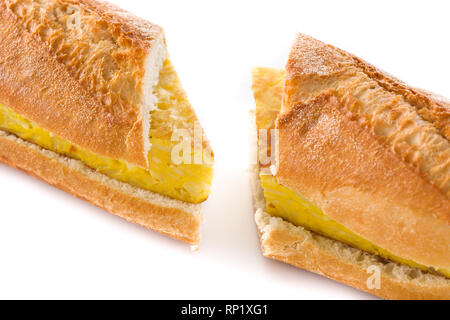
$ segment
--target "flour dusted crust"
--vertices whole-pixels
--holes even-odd
[[[425,120],[433,123],[448,140],[450,136],[450,100],[422,89],[413,88],[387,73],[361,59],[347,52],[306,35],[298,33],[294,42],[286,68],[287,72],[287,79],[284,106],[284,111],[290,109],[299,101],[307,97],[304,93],[310,90],[309,95],[316,93],[320,88],[318,82],[322,82],[324,88],[331,85],[331,81],[340,80],[339,77],[352,67],[358,68],[385,89],[402,95],[410,104],[414,106]],[[299,85],[308,83],[308,86],[302,89]]]
[[[166,56],[163,32],[160,27],[138,18],[112,5],[92,0],[0,0],[0,102],[46,129],[80,146],[98,154],[125,161],[143,167],[148,167],[147,152],[149,148],[148,135],[149,117],[148,112],[152,99],[151,85],[158,82],[158,65],[162,63]]]
[[[450,105],[447,99],[409,86],[358,58],[346,52],[305,35],[299,34],[293,46],[286,68],[286,83],[283,108],[282,112],[287,112],[297,105],[307,103],[326,90],[332,89],[346,101],[346,110],[389,149],[400,155],[403,161],[416,168],[421,175],[450,198]]]
[[[278,121],[279,137],[277,180],[316,204],[330,217],[362,237],[398,256],[438,269],[450,267],[450,150],[448,138],[450,108],[447,99],[409,87],[360,60],[340,50],[303,35],[299,35],[294,45],[288,64],[283,110]]]
[[[200,231],[202,219],[200,205],[190,204],[147,191],[110,178],[87,167],[81,162],[41,148],[33,144],[0,130],[0,162],[21,170],[90,203],[129,221],[192,245],[197,247],[200,242]]]

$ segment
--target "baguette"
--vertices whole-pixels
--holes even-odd
[[[212,175],[212,157],[205,159],[210,147],[168,57],[163,29],[158,25],[148,22],[106,2],[94,0],[0,0],[0,117],[0,161],[25,172],[127,220],[195,246],[199,245],[202,216],[200,204],[208,198]],[[200,136],[203,143],[194,142],[180,164],[174,162],[171,156],[176,143],[170,135],[177,132],[187,132],[188,138]],[[203,163],[185,164],[184,159],[199,152],[202,157]]]
[[[320,274],[387,299],[450,299],[450,203],[449,199],[450,177],[450,105],[447,99],[423,90],[413,88],[355,56],[300,33],[294,43],[285,71],[257,69],[254,75],[254,87],[257,112],[258,129],[276,129],[275,146],[266,150],[261,141],[253,142],[259,157],[275,148],[275,162],[268,173],[268,166],[259,162],[252,169],[253,174],[252,183],[257,223],[264,255]],[[367,285],[369,279],[368,266],[380,270],[381,288],[372,288]],[[300,201],[304,213],[296,213],[290,203],[279,204],[295,194],[295,198],[288,201]],[[286,80],[280,88],[280,77]],[[276,198],[279,190],[286,193]]]

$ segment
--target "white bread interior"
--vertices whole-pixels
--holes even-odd
[[[155,110],[158,100],[158,98],[155,93],[155,88],[159,82],[159,76],[163,66],[164,61],[166,60],[168,55],[163,34],[161,34],[155,41],[146,62],[144,88],[144,100],[141,109],[141,115],[144,120],[143,123],[143,132],[145,153],[147,154],[150,150],[151,146],[149,134],[151,126],[151,112]],[[146,161],[149,161],[148,156]]]

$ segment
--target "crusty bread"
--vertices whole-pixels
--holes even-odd
[[[0,102],[47,130],[79,146],[98,154],[147,168],[148,164],[150,113],[156,102],[153,89],[158,82],[159,72],[167,55],[164,37],[162,28],[139,18],[112,5],[97,0],[0,0]]]
[[[388,299],[441,299],[446,300],[450,299],[450,280],[445,277],[424,272],[419,269],[383,260],[376,256],[334,240],[330,239],[296,226],[280,218],[270,216],[265,210],[265,201],[259,177],[259,170],[257,165],[252,164],[250,171],[256,222],[260,238],[262,251],[265,257],[281,261],[292,265],[321,275],[383,298]],[[376,280],[372,279],[374,269],[379,272],[380,280],[378,287]]]
[[[202,219],[200,205],[187,203],[150,192],[110,178],[85,166],[82,162],[69,158],[47,150],[0,130],[0,162],[19,169],[48,183],[68,192],[77,197],[87,201],[105,210],[132,222],[195,246],[200,243],[200,230]]]
[[[450,269],[450,144],[448,140],[450,127],[450,106],[446,101],[412,88],[385,74],[359,59],[345,52],[304,35],[299,35],[296,40],[286,70],[286,83],[283,109],[277,123],[279,131],[279,142],[277,158],[277,182],[300,194],[320,207],[326,215],[360,236],[398,256],[437,269]]]

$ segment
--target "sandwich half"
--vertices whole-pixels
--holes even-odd
[[[450,299],[450,101],[422,90],[412,88],[351,54],[299,33],[295,41],[285,70],[258,68],[253,70],[253,89],[256,105],[253,115],[253,129],[255,157],[251,166],[255,216],[264,255],[325,276],[378,296],[389,299]]]
[[[0,161],[34,176],[125,219],[193,245],[198,245],[200,238],[201,211],[200,204],[208,198],[213,172],[213,154],[193,109],[188,100],[169,58],[162,28],[105,2],[89,0],[0,0]]]

